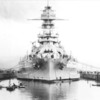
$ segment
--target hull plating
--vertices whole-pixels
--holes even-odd
[[[60,64],[59,61],[55,60],[56,61],[52,60],[48,60],[46,61],[42,60],[38,61],[40,62],[40,65],[36,66],[32,66],[32,67],[29,66],[25,71],[17,73],[17,78],[22,79],[30,80],[45,81],[45,82],[48,81],[46,82],[51,81],[56,81],[70,79],[75,80],[80,78],[79,72],[78,74],[76,70],[72,68],[68,68],[67,66],[63,66],[63,68]]]

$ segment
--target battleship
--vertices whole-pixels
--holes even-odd
[[[59,38],[59,34],[54,32],[55,26],[53,22],[56,20],[60,20],[62,19],[57,19],[55,14],[54,11],[51,6],[47,5],[44,9],[41,15],[41,18],[39,19],[32,19],[35,20],[39,20],[43,21],[42,26],[42,31],[39,35],[38,33],[38,38],[37,42],[32,42],[32,46],[31,53],[24,57],[23,57],[19,63],[20,69],[16,74],[17,78],[23,80],[30,80],[46,82],[53,82],[65,80],[78,80],[80,77],[80,75],[76,69],[72,67],[74,66],[76,61],[72,56],[67,54],[64,48],[61,44],[61,43],[58,38]]]

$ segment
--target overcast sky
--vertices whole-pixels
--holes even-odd
[[[50,4],[55,11],[57,18],[70,19],[67,21],[60,21],[56,22],[56,31],[59,33],[60,37],[61,43],[65,48],[65,49],[68,54],[71,52],[71,54],[81,62],[83,62],[87,64],[92,65],[96,67],[100,67],[100,1],[98,0],[50,0]],[[0,62],[9,62],[15,59],[19,59],[26,54],[27,50],[30,54],[31,44],[31,42],[37,40],[37,34],[41,32],[40,28],[41,26],[41,22],[33,21],[29,21],[26,19],[39,18],[40,18],[41,11],[43,10],[46,5],[46,0],[0,0]]]

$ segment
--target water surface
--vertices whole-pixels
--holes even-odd
[[[92,86],[92,84],[96,84],[96,82],[92,81],[81,80],[79,81],[67,81],[63,83],[58,82],[60,83],[51,84],[47,84],[36,82],[21,81],[25,86],[25,88],[15,89],[14,91],[10,92],[5,89],[6,88],[0,89],[0,100],[100,100],[100,87],[98,86],[99,87],[95,86]],[[9,85],[9,81],[8,80],[0,82],[0,85],[7,86]],[[19,81],[17,80],[12,80],[11,83],[19,84]]]

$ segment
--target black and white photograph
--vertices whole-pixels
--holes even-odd
[[[100,100],[100,0],[0,0],[0,100]]]

